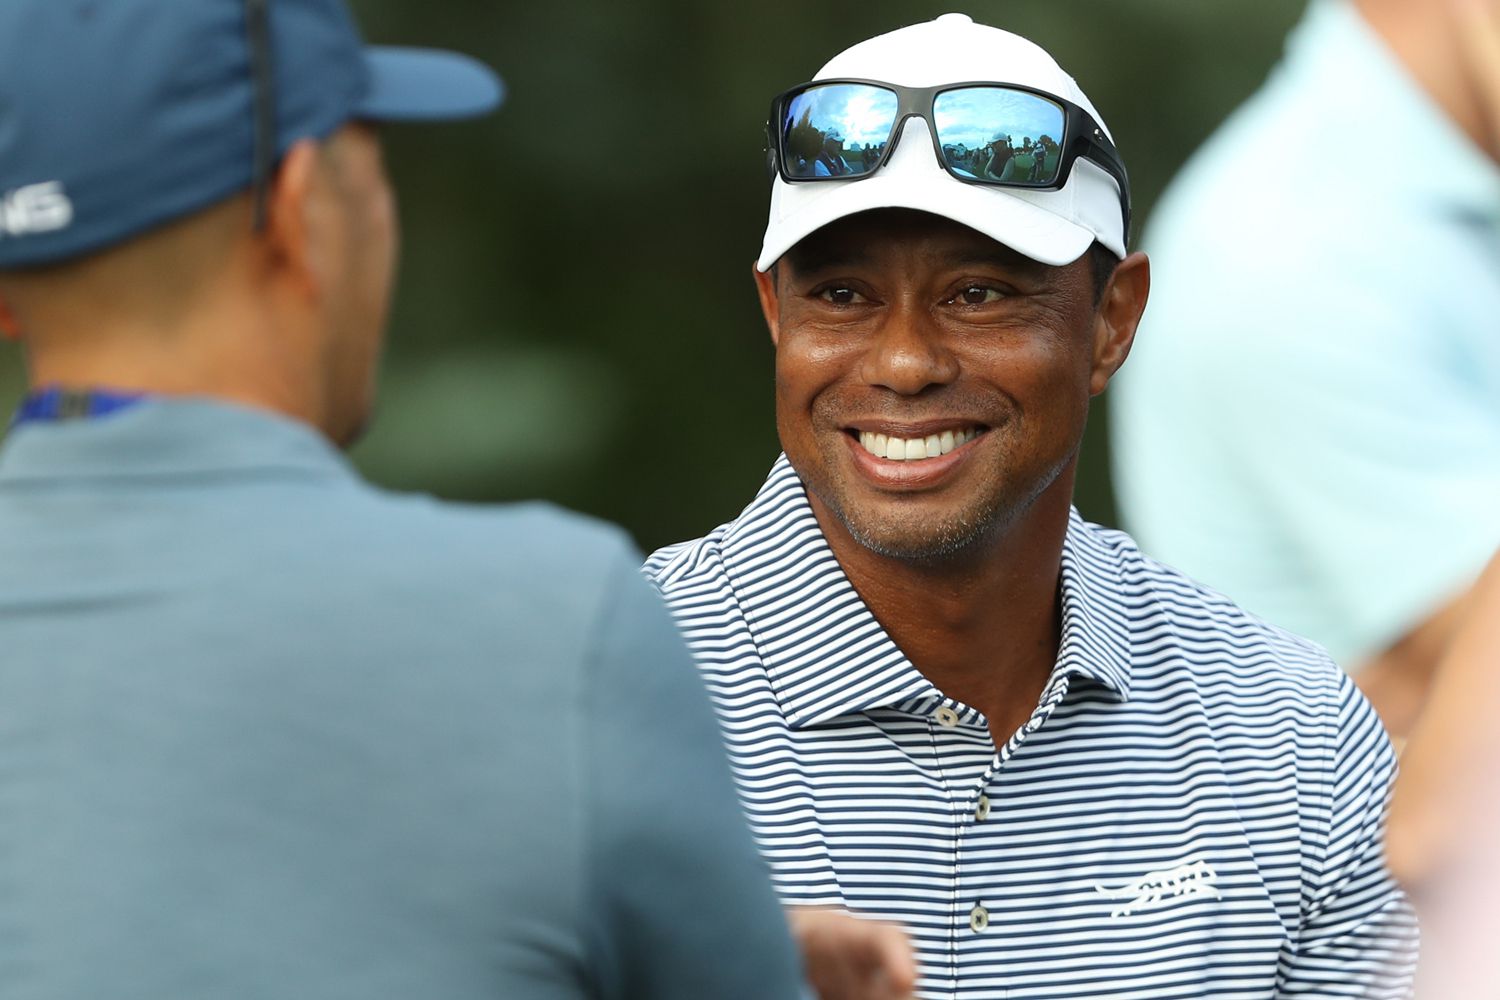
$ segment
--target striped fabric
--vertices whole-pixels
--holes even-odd
[[[1217,595],[1142,556],[1127,537],[1072,518],[1062,561],[1062,641],[1056,666],[1032,718],[996,753],[981,714],[939,692],[906,660],[855,593],[820,532],[800,482],[783,457],[742,516],[697,541],[660,549],[645,566],[689,639],[719,711],[742,802],[784,902],[836,906],[905,925],[919,948],[921,998],[1133,998],[1408,997],[1417,930],[1407,903],[1385,873],[1378,835],[1395,760],[1377,719],[1349,681],[1317,647],[1254,619]]]

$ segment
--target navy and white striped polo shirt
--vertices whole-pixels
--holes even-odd
[[[919,950],[921,998],[1139,998],[1404,997],[1409,995],[1417,928],[1408,904],[1385,872],[1379,837],[1394,759],[1378,720],[1345,675],[1317,647],[1263,623],[1141,553],[1127,537],[1072,517],[1062,558],[1062,637],[1056,666],[1032,717],[997,754],[983,716],[939,692],[901,653],[857,595],[822,536],[798,478],[783,456],[751,505],[737,519],[697,541],[660,549],[645,566],[690,641],[719,711],[742,803],[785,903],[836,906],[906,926]]]

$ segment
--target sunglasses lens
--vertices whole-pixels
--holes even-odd
[[[1058,175],[1065,118],[1062,107],[1038,95],[997,87],[970,87],[942,92],[935,100],[933,111],[938,138],[947,167],[959,176],[1022,185],[1046,186],[1055,183]]]
[[[898,100],[894,92],[876,86],[857,84],[832,84],[806,88],[784,102],[779,126],[784,168],[789,176],[799,179],[830,177],[858,177],[871,171],[879,162],[889,140],[897,114]]]

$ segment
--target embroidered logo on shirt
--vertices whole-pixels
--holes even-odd
[[[1122,903],[1111,910],[1110,917],[1114,919],[1126,917],[1141,911],[1157,908],[1172,900],[1203,895],[1221,898],[1216,886],[1217,874],[1207,862],[1199,860],[1164,871],[1150,872],[1141,879],[1118,888],[1096,885],[1096,891],[1111,901]]]

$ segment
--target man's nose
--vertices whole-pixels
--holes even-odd
[[[943,342],[931,318],[913,311],[897,310],[887,317],[862,359],[860,374],[866,384],[884,387],[903,395],[916,395],[931,386],[952,383],[958,376],[959,366],[956,358]]]

